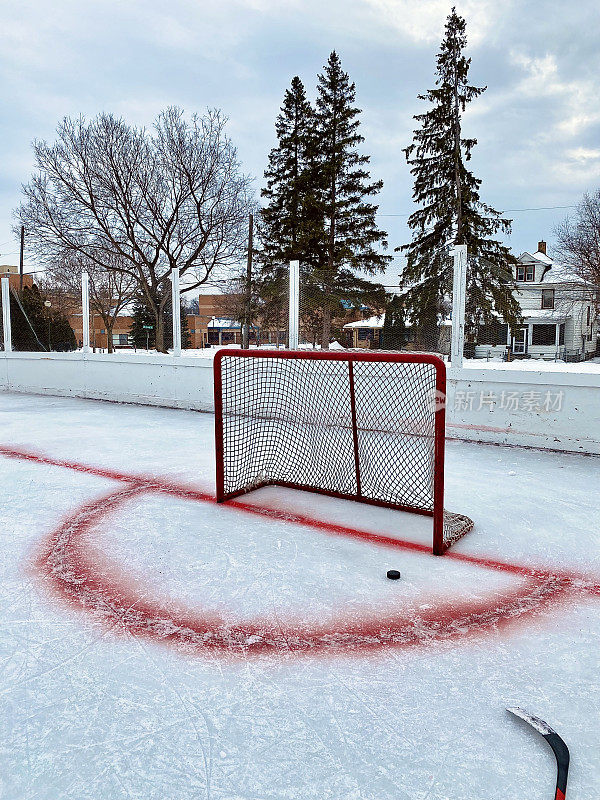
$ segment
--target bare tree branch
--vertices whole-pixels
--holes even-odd
[[[32,249],[48,270],[57,270],[65,281],[68,268],[79,269],[83,265],[98,281],[105,311],[110,292],[128,291],[133,280],[155,314],[157,349],[164,350],[164,308],[170,295],[170,272],[178,268],[186,292],[194,289],[243,258],[246,241],[246,219],[252,205],[250,177],[242,174],[235,149],[225,132],[226,119],[217,109],[186,120],[181,109],[169,108],[160,114],[152,131],[133,127],[107,113],[88,122],[83,118],[65,118],[57,129],[58,139],[52,146],[43,141],[34,143],[37,172],[23,188],[25,199],[17,212],[20,224],[26,225]],[[112,282],[107,289],[106,279],[110,273]]]

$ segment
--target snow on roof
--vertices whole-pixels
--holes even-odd
[[[570,270],[569,268],[557,265],[554,265],[551,269],[546,272],[544,278],[543,283],[575,283],[592,285],[591,283],[586,281],[578,275]]]
[[[360,320],[344,325],[344,329],[363,328],[382,328],[385,320],[385,314],[379,316],[374,316],[367,319]]]
[[[380,316],[374,316],[370,318],[356,321],[342,326],[346,329],[367,328],[382,329],[385,321],[385,313]],[[440,326],[451,327],[451,319],[447,318],[440,321]],[[405,324],[409,328],[411,325],[410,315],[406,315]]]
[[[518,260],[521,261],[532,259],[536,260],[546,265],[551,266],[554,264],[553,260],[546,254],[538,250],[534,254],[525,251],[519,256]]]
[[[543,263],[552,267],[553,261],[547,254],[542,252],[538,250],[533,255],[534,258]]]
[[[546,320],[553,323],[566,321],[568,315],[563,313],[559,313],[555,310],[549,309],[536,309],[532,310],[524,309],[523,314],[524,320],[536,320],[534,321]]]
[[[241,326],[239,322],[235,320],[227,318],[217,318],[213,317],[206,327],[211,328],[217,328],[236,329],[240,329]]]

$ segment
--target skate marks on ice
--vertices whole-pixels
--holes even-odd
[[[186,654],[221,653],[230,657],[285,653],[310,654],[356,654],[387,648],[420,648],[520,626],[560,605],[585,596],[600,596],[600,585],[594,579],[574,572],[524,566],[458,552],[449,552],[442,558],[513,577],[509,588],[494,591],[489,597],[467,601],[455,601],[403,612],[396,609],[350,618],[341,615],[336,619],[308,625],[305,620],[294,623],[257,618],[237,623],[223,620],[219,615],[171,602],[151,599],[133,575],[101,558],[88,541],[92,533],[97,537],[117,511],[150,496],[165,496],[195,503],[215,503],[214,496],[190,486],[152,476],[133,475],[0,445],[0,456],[58,467],[112,480],[117,484],[115,490],[87,502],[68,515],[41,545],[35,560],[36,572],[54,596],[93,618],[115,633],[127,633],[147,640],[174,646]],[[219,507],[225,513],[247,514],[249,526],[254,515],[308,528],[329,536],[348,537],[373,546],[423,555],[430,552],[428,545],[398,539],[275,507],[235,500]]]

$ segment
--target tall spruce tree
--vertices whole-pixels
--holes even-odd
[[[311,275],[311,283],[322,310],[321,347],[328,350],[332,329],[332,320],[337,310],[346,305],[348,294],[356,293],[358,286],[357,271],[373,275],[384,270],[391,257],[381,253],[387,246],[387,235],[377,227],[375,220],[377,206],[368,200],[378,194],[383,185],[383,181],[372,181],[367,168],[370,158],[357,150],[365,138],[358,133],[360,109],[354,105],[356,97],[355,85],[343,70],[339,56],[334,50],[330,56],[322,74],[318,75],[318,90],[315,126],[316,140],[316,174],[313,178],[314,191],[319,194],[322,215],[321,248],[322,255]]]
[[[465,21],[453,8],[446,21],[445,34],[437,59],[435,88],[418,97],[431,105],[427,111],[414,117],[420,126],[414,133],[414,142],[404,151],[414,179],[413,198],[420,208],[409,217],[408,224],[413,232],[412,242],[397,249],[406,253],[407,261],[402,278],[405,302],[410,313],[411,325],[429,331],[436,329],[452,285],[452,270],[448,257],[448,243],[467,245],[469,257],[467,276],[466,324],[470,329],[479,324],[490,324],[496,311],[512,326],[520,323],[520,308],[513,294],[514,284],[512,266],[517,262],[509,249],[493,237],[498,233],[510,233],[512,221],[501,217],[500,213],[480,200],[480,182],[466,166],[477,140],[462,136],[462,116],[468,103],[482,94],[487,87],[476,87],[469,84],[468,74],[471,62],[463,53],[467,43]]]
[[[296,75],[287,90],[275,125],[278,144],[270,151],[268,167],[265,172],[266,185],[260,193],[266,203],[257,220],[257,233],[261,246],[257,255],[259,264],[256,286],[263,315],[285,327],[287,312],[288,266],[290,260],[300,260],[303,280],[315,261],[315,241],[318,237],[319,218],[314,181],[317,175],[314,165],[314,111],[307,97],[302,81]]]

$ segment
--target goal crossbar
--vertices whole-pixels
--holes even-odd
[[[336,351],[224,350],[215,354],[214,369],[217,501],[222,502],[270,484],[431,516],[433,520],[433,553],[440,554],[474,526],[469,517],[444,511],[444,468],[446,369],[443,361],[434,355]]]

